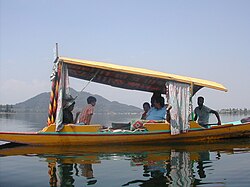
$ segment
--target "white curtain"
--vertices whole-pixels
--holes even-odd
[[[179,133],[184,132],[185,132],[189,129],[189,125],[190,99],[190,86],[189,84],[181,83],[173,81],[168,81],[166,84],[166,94],[168,102],[172,107],[170,111],[171,118],[170,122],[171,126],[171,135],[181,134]]]
[[[62,63],[61,68],[61,74],[59,80],[60,80],[59,84],[58,93],[57,105],[56,118],[56,131],[59,131],[64,127],[63,122],[63,100],[64,98],[68,98],[70,94],[69,91],[69,82],[68,69],[66,64]]]
[[[171,166],[171,170],[170,175],[172,179],[172,184],[169,186],[178,187],[187,187],[192,186],[193,180],[194,182],[193,176],[192,163],[190,158],[190,154],[187,152],[180,152],[173,150],[171,150],[171,160],[170,162]]]

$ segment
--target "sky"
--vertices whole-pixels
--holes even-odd
[[[228,88],[228,92],[221,91],[204,88],[197,93],[193,99],[194,105],[198,96],[205,96],[205,104],[213,109],[232,108],[250,108],[250,0],[244,0],[170,0],[105,0],[101,1],[95,0],[9,0],[0,0],[0,104],[15,104],[26,100],[42,92],[49,92],[51,88],[50,77],[53,64],[55,43],[59,43],[59,56],[105,62],[121,65],[139,67],[169,73],[214,81],[222,84]],[[143,102],[150,100],[151,94],[143,92],[119,89],[94,83],[91,83],[84,91],[101,95],[109,100],[141,107]],[[71,78],[70,82],[72,88],[80,91],[88,82]]]

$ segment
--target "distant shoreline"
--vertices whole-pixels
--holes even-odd
[[[228,109],[224,109],[218,110],[218,113],[222,114],[237,115],[246,115],[250,114],[250,110],[245,108],[246,109],[239,109],[232,108]]]
[[[0,115],[16,114],[36,114],[41,113],[45,114],[43,113],[47,113],[49,112],[41,111],[32,111],[34,112],[30,111],[16,111],[12,112],[0,112]],[[93,113],[96,115],[104,115],[102,114],[109,115],[138,115],[142,113],[128,112],[124,112],[122,113],[118,112],[116,113],[113,112],[109,113]]]
[[[16,114],[16,112],[0,112],[0,115],[7,115],[12,114]]]
[[[44,114],[48,112],[42,111],[32,111],[34,112],[30,111],[15,111],[13,112],[0,112],[0,115],[7,115],[24,114],[40,114],[38,113]],[[233,111],[235,112],[222,111],[218,110],[218,113],[221,115],[246,115],[244,116],[250,115],[250,111],[244,112],[236,111],[238,112]],[[127,112],[121,113],[117,112],[119,113],[95,113],[95,115],[110,115],[108,116],[117,115],[139,115],[142,113],[131,113]]]

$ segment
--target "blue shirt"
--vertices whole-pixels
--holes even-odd
[[[165,120],[166,112],[166,107],[160,108],[162,109],[157,109],[154,107],[153,107],[148,111],[147,115],[146,120]]]

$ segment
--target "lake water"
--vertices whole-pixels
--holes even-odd
[[[101,186],[108,187],[131,186],[174,186],[250,186],[250,139],[241,139],[239,140],[228,140],[220,141],[210,144],[191,144],[187,145],[179,144],[169,145],[165,144],[142,146],[138,145],[128,146],[121,145],[113,146],[92,146],[54,147],[21,146],[5,149],[0,149],[0,186],[16,186],[21,187],[34,186],[38,187],[51,186]],[[13,115],[0,115],[0,131],[37,131],[44,127],[44,125],[48,114],[17,114]],[[112,122],[125,122],[129,119],[135,119],[139,117],[135,115],[114,115],[107,117],[100,115],[95,115],[93,122],[102,121],[102,125],[108,125]],[[221,116],[222,121],[233,121],[241,119],[246,116]]]

